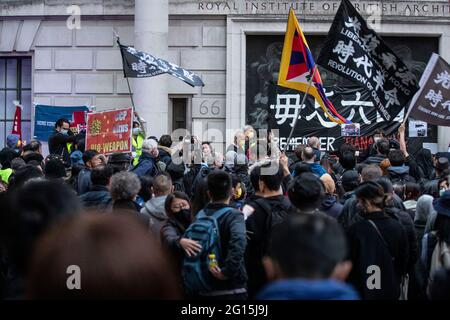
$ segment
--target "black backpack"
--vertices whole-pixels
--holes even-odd
[[[260,198],[250,203],[250,206],[254,204],[262,209],[266,213],[265,224],[265,230],[264,234],[266,235],[262,250],[264,254],[267,254],[269,250],[269,246],[271,239],[272,234],[276,227],[283,222],[288,215],[291,207],[281,205],[283,204],[278,204],[274,206],[270,206],[264,198]]]

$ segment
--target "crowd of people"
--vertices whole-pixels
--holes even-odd
[[[450,195],[448,158],[435,156],[424,148],[414,156],[408,153],[403,124],[396,139],[388,139],[378,132],[366,156],[362,156],[352,145],[345,143],[333,154],[319,150],[319,138],[310,136],[307,145],[298,145],[291,157],[279,150],[270,137],[260,137],[250,125],[236,133],[233,144],[227,147],[224,155],[214,150],[212,144],[192,136],[173,142],[171,136],[147,137],[139,120],[133,124],[133,152],[105,155],[85,148],[83,136],[70,133],[68,119],[59,119],[48,142],[50,154],[44,158],[41,142],[34,140],[21,147],[17,137],[8,137],[8,145],[0,151],[0,290],[3,299],[82,298],[120,298],[237,300],[256,299],[328,299],[345,300],[402,299],[417,300],[450,298]],[[67,286],[73,265],[80,270],[80,289]]]

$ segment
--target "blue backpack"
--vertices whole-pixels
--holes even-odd
[[[219,228],[217,220],[226,213],[233,209],[229,207],[225,207],[215,212],[211,215],[206,215],[203,209],[198,213],[195,221],[189,226],[184,235],[184,238],[195,240],[202,246],[202,251],[195,256],[191,257],[185,256],[182,265],[182,277],[185,289],[189,295],[209,292],[213,290],[211,286],[213,277],[209,269],[209,264],[208,255],[215,254],[217,262],[221,253]]]

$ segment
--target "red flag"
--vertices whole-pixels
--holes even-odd
[[[21,122],[21,114],[22,108],[21,106],[17,104],[15,113],[13,125],[11,134],[12,133],[13,134],[19,135],[19,147],[22,143],[22,139]]]

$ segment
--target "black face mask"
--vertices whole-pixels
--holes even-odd
[[[180,221],[183,225],[187,225],[191,223],[191,213],[190,209],[183,209],[176,213],[175,214],[175,215],[178,221]]]

